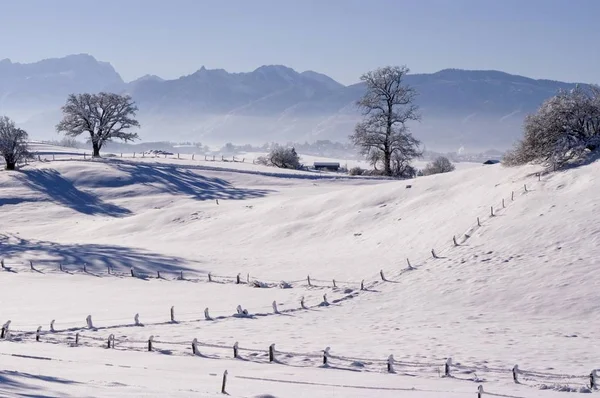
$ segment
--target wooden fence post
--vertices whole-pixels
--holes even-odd
[[[272,306],[274,314],[279,314],[279,311],[278,310],[276,301],[273,301],[272,304]]]
[[[512,191],[511,194],[511,201],[514,201],[514,191]]]
[[[364,280],[362,280],[360,286],[360,290],[363,291],[364,289]]]
[[[458,246],[458,244],[456,240],[455,236],[452,237],[454,246]]]
[[[301,308],[303,309],[307,309],[305,305],[305,299],[303,295],[300,300]]]
[[[431,251],[431,253],[433,258],[436,259],[438,258],[433,248]]]
[[[136,313],[134,317],[134,325],[137,326],[141,326],[140,322],[139,321],[139,313]]]
[[[324,351],[323,352],[323,365],[328,365],[328,359],[329,355],[330,347],[326,347]]]
[[[271,344],[269,347],[269,362],[274,362],[275,358],[275,344]]]
[[[223,374],[222,385],[221,393],[223,394],[227,394],[228,395],[226,391],[226,385],[228,372],[226,369]]]
[[[148,340],[148,347],[147,345],[148,352],[152,352],[153,350],[153,342],[154,336],[150,336]]]
[[[483,398],[484,390],[482,385],[479,385],[478,388],[478,392],[477,397],[479,398]]]
[[[382,280],[382,281],[386,281],[383,271],[384,270],[380,270],[380,276]]]
[[[205,318],[205,320],[210,320],[208,321],[212,320],[212,319],[209,314],[209,308],[207,308],[209,307],[205,308],[204,312]]]
[[[197,344],[198,342],[196,338],[194,338],[192,342],[192,351],[193,355],[198,355]]]
[[[444,366],[444,373],[446,377],[450,377],[451,375],[452,358],[448,358]]]
[[[337,288],[336,282],[335,279],[332,280],[333,284],[333,288]]]
[[[173,305],[170,309],[170,318],[172,323],[175,323],[175,318],[174,307]]]
[[[36,341],[39,342],[40,340],[40,335],[42,327],[43,326],[38,326],[37,330],[36,331]]]
[[[494,209],[492,205],[490,208],[490,213],[491,217],[494,217]]]
[[[512,374],[513,380],[515,384],[519,384],[518,377],[519,369],[518,364],[514,365],[514,366],[512,370]]]
[[[394,358],[392,354],[390,355],[389,356],[387,362],[387,372],[390,373],[395,373],[393,365],[394,363]]]
[[[237,341],[236,341],[233,346],[233,357],[237,359],[238,357],[239,346]]]
[[[54,327],[55,321],[54,319],[53,319],[50,324],[50,331],[54,333],[55,331]]]
[[[481,227],[480,219],[481,218],[477,217],[477,223],[478,227]]]
[[[307,278],[307,282],[309,287],[310,287],[312,286],[310,277],[308,274]]]

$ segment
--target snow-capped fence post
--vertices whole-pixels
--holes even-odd
[[[173,305],[170,309],[170,321],[173,323],[175,323],[175,318],[174,307]]]
[[[4,262],[4,259],[0,260],[0,261],[2,269],[6,269]]]
[[[494,217],[494,209],[492,205],[490,208],[490,216],[493,217]]]
[[[480,219],[481,218],[477,217],[477,223],[478,227],[481,227]]]
[[[212,320],[212,319],[209,314],[209,308],[207,308],[209,307],[205,308],[204,312],[205,320]]]
[[[514,191],[512,191],[511,194],[511,201],[514,201]]]
[[[597,370],[595,369],[591,371],[590,376],[590,389],[594,390],[597,389]]]
[[[271,344],[269,347],[269,362],[274,362],[275,358],[275,344]]]
[[[213,159],[211,160],[215,161],[215,155],[213,155]]]
[[[278,310],[276,301],[275,300],[272,302],[272,306],[274,314],[279,314],[279,311]]]
[[[36,269],[35,269],[32,261],[30,259],[30,267],[31,271],[36,271]]]
[[[337,288],[336,282],[335,279],[332,280],[333,284],[333,288]]]
[[[141,326],[140,322],[139,321],[139,313],[136,313],[134,317],[134,325],[137,326]]]
[[[110,276],[111,272],[110,265],[107,265],[107,272]]]
[[[526,184],[524,184],[524,192],[528,192]]]
[[[131,273],[131,277],[135,277],[135,274],[134,269],[132,266],[130,270]]]
[[[210,272],[208,274],[208,281],[211,282],[212,282],[212,276]]]
[[[237,341],[236,341],[233,346],[233,357],[237,359],[238,357],[239,345]]]
[[[323,304],[325,305],[329,305],[327,298],[327,294],[324,294],[323,297]]]
[[[236,284],[240,284],[241,282],[240,278],[240,274],[238,273],[236,277]]]
[[[328,359],[329,355],[330,347],[326,347],[324,351],[323,352],[323,365],[328,365]]]
[[[52,159],[54,162],[55,158],[55,154],[52,155]]]
[[[505,208],[505,201],[503,197],[502,202],[502,208]]]
[[[83,265],[83,272],[86,273],[87,273],[87,269],[86,264],[85,262]]]
[[[247,284],[250,284],[250,278],[249,273],[247,273],[247,277],[246,280]]]
[[[364,291],[364,280],[362,280],[360,286],[360,290],[363,291]]]
[[[444,374],[446,377],[450,377],[451,375],[452,358],[448,358],[444,366]]]
[[[192,154],[192,160],[196,159],[195,158],[195,154]]]
[[[75,337],[75,341],[74,345],[77,346],[79,345],[79,333],[77,332]]]
[[[157,279],[161,279],[161,275],[159,270],[157,270]]]
[[[63,272],[63,266],[61,262],[59,262],[59,271]]]
[[[0,334],[0,338],[4,338],[3,339],[7,337],[7,334],[10,326],[11,320],[8,320],[2,327]]]
[[[395,373],[393,363],[394,365],[394,358],[392,353],[388,358],[387,361],[387,372],[390,373]]]
[[[86,153],[84,152],[83,156],[84,154],[84,160],[86,160]],[[135,154],[134,152],[134,156],[135,158]],[[38,157],[39,159],[39,156]]]
[[[193,355],[198,355],[197,344],[198,342],[196,338],[194,338],[192,342],[192,351]]]
[[[541,173],[542,172],[538,173],[538,181],[541,181]]]
[[[519,369],[518,364],[515,364],[513,368],[512,369],[512,374],[513,380],[515,384],[519,384],[518,377]]]
[[[222,157],[221,161],[224,161],[224,155],[222,155]]]
[[[123,153],[120,153],[120,157],[122,158],[123,157]]]
[[[305,305],[305,299],[303,295],[300,300],[301,308],[303,309],[307,309],[307,307]]]
[[[226,369],[223,374],[222,385],[221,393],[224,394],[228,395],[226,391],[226,385],[228,372]]]
[[[177,153],[177,159],[180,159],[180,155],[181,154]]]
[[[135,154],[137,153],[133,152],[133,158],[135,158]]]
[[[380,276],[382,280],[382,281],[386,281],[386,279],[384,275],[383,270],[380,270]]]
[[[107,344],[107,348],[113,348],[114,350],[114,338],[115,338],[114,334],[110,334],[108,338]]]
[[[55,331],[54,327],[55,321],[54,319],[53,319],[50,324],[50,331],[54,333]]]
[[[148,340],[148,343],[147,348],[148,352],[152,352],[153,350],[153,342],[154,336],[151,335]]]
[[[452,237],[454,246],[458,246],[458,244],[456,240],[455,236]]]
[[[413,269],[412,265],[411,264],[409,259],[408,258],[406,259],[407,263],[408,269]]]
[[[94,328],[91,315],[88,315],[86,318],[86,322],[87,326],[89,329],[93,329]]]
[[[434,249],[432,249],[431,252],[433,258],[436,259],[438,258],[436,254]]]
[[[183,280],[184,280],[183,272],[181,269],[180,274],[180,278],[178,279]]]
[[[477,397],[479,398],[483,398],[484,390],[482,385],[479,385],[478,388],[478,392]]]
[[[36,331],[36,341],[39,342],[40,340],[40,335],[42,327],[43,326],[38,326],[37,330]]]
[[[307,277],[307,283],[310,288],[312,286],[310,276],[309,274]]]

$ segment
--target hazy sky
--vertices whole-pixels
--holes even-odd
[[[600,23],[600,0],[240,0],[236,1],[220,0],[0,0],[0,58],[9,58],[14,62],[28,62],[75,53],[88,53],[101,60],[111,62],[126,81],[148,73],[170,78],[192,73],[203,65],[209,68],[222,68],[232,72],[249,71],[265,64],[284,64],[300,71],[309,69],[325,73],[345,84],[355,83],[362,72],[384,65],[408,65],[413,72],[431,72],[450,67],[468,69],[496,69],[537,78],[600,83]]]

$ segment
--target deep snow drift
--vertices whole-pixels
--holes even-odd
[[[590,371],[598,366],[596,354],[600,284],[595,276],[600,248],[597,209],[599,163],[538,177],[539,167],[514,168],[476,165],[452,173],[403,181],[342,178],[326,173],[289,172],[243,163],[168,158],[69,160],[56,154],[56,161],[34,162],[17,173],[0,172],[0,212],[3,221],[0,250],[6,268],[0,272],[1,323],[11,320],[9,340],[0,340],[4,369],[0,374],[2,397],[28,393],[44,396],[218,396],[223,370],[229,370],[228,391],[233,397],[269,393],[279,396],[389,396],[444,397],[475,396],[478,385],[497,395],[523,397],[564,395],[547,389],[585,391]],[[511,370],[516,363],[523,371],[519,386],[513,383]],[[452,357],[451,377],[442,378],[447,357]],[[387,357],[393,353],[395,374],[387,374]],[[192,357],[191,344],[196,337],[201,358]],[[331,347],[327,369],[322,368],[324,348]],[[268,347],[275,343],[275,363],[269,364]],[[234,342],[239,342],[240,358],[232,359]],[[153,353],[147,353],[148,337],[154,336]],[[106,349],[110,334],[114,336],[115,349]],[[86,327],[86,315],[92,315],[93,328]],[[34,340],[37,327],[42,326],[39,343]],[[134,326],[134,314],[138,314],[142,326]],[[248,315],[236,314],[238,304]]]

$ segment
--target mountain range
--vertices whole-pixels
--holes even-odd
[[[143,141],[190,141],[219,144],[227,142],[258,144],[270,141],[314,141],[320,139],[345,141],[361,116],[355,104],[365,90],[361,83],[346,86],[323,74],[312,71],[298,72],[286,66],[275,65],[263,66],[249,73],[230,73],[222,69],[200,69],[192,74],[171,80],[166,80],[154,75],[147,75],[127,83],[109,63],[99,61],[90,55],[80,54],[26,64],[14,63],[7,59],[0,60],[0,113],[12,117],[36,139],[55,139],[54,125],[61,119],[60,109],[69,93],[108,91],[131,94],[139,106],[140,136]],[[446,69],[432,74],[409,74],[405,81],[418,91],[417,103],[421,108],[422,122],[411,125],[412,132],[430,150],[465,150],[506,149],[521,135],[521,126],[525,115],[534,111],[546,99],[561,89],[572,89],[576,84],[546,80],[538,80],[497,71],[477,71]]]

